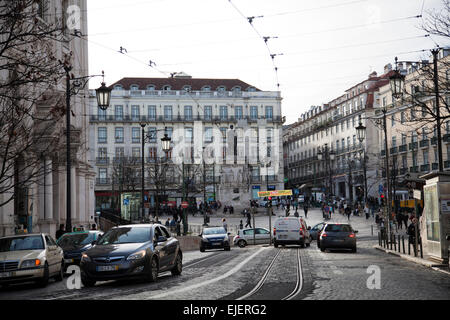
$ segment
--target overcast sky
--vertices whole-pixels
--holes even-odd
[[[364,80],[372,70],[382,75],[384,66],[398,56],[400,60],[414,60],[427,58],[428,53],[414,51],[434,48],[437,42],[440,46],[450,45],[448,41],[435,37],[424,38],[425,32],[419,29],[422,19],[411,18],[432,9],[442,8],[442,0],[247,0],[96,0],[88,0],[89,69],[91,74],[98,74],[104,69],[106,77],[105,81],[110,84],[124,77],[168,77],[170,72],[184,72],[196,78],[238,78],[262,90],[275,91],[279,82],[282,98],[282,112],[287,118],[286,125],[295,122],[310,106],[326,103],[342,94],[346,89]],[[90,84],[91,88],[99,87],[98,81],[92,80]],[[127,54],[118,53],[120,47],[127,49]],[[266,46],[262,37],[279,37],[269,39]],[[255,17],[251,26],[246,17]],[[157,64],[153,68],[148,65],[150,60]],[[269,54],[277,54],[273,61]],[[278,68],[278,79],[275,71],[274,66]]]

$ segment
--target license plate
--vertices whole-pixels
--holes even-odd
[[[213,246],[220,246],[223,244],[219,242],[215,242],[217,243],[212,243]]]
[[[279,239],[286,239],[287,237],[287,235],[279,235]]]
[[[65,263],[73,263],[74,259],[64,259]]]
[[[0,274],[0,278],[4,278],[13,276],[12,275],[12,272],[3,272],[1,273]]]
[[[116,271],[120,268],[119,267],[118,265],[114,265],[112,266],[97,266],[96,270],[99,272],[106,271]]]

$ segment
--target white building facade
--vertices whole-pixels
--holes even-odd
[[[90,156],[97,175],[95,189],[97,210],[106,209],[120,210],[122,217],[133,220],[141,207],[140,193],[142,189],[142,156],[144,160],[145,208],[152,208],[161,203],[179,206],[183,198],[183,187],[187,177],[193,190],[187,197],[190,203],[219,201],[224,205],[231,205],[237,209],[249,206],[249,200],[257,198],[257,191],[283,188],[282,135],[281,97],[280,92],[262,91],[242,81],[235,79],[197,79],[184,74],[179,74],[171,78],[124,78],[111,85],[112,95],[110,107],[105,112],[97,109],[94,95],[91,91],[90,124]],[[165,133],[171,138],[171,149],[166,156],[162,149],[161,140]],[[162,182],[153,174],[158,163],[165,168],[163,174],[171,176]],[[144,126],[145,145],[142,155],[142,126]],[[120,198],[120,204],[113,205],[112,197]],[[189,179],[189,170],[196,171]],[[122,170],[116,182],[118,168]],[[163,190],[158,190],[160,183]]]

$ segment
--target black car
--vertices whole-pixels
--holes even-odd
[[[229,236],[231,234],[227,232],[224,227],[205,227],[200,235],[201,239],[200,246],[200,251],[203,252],[207,249],[219,249],[223,248],[224,250],[229,251],[230,249],[230,245]]]
[[[103,232],[99,231],[82,231],[80,232],[76,232],[66,233],[57,240],[57,244],[63,249],[64,253],[64,260],[66,269],[70,265],[79,265],[81,260],[82,253],[93,247],[103,234]]]
[[[156,280],[159,272],[167,271],[171,271],[173,275],[180,275],[182,271],[182,253],[179,242],[176,238],[172,237],[165,227],[159,224],[139,224],[137,225],[126,225],[113,228],[104,234],[95,246],[82,254],[82,258],[80,263],[81,273],[81,278],[83,285],[87,287],[95,285],[96,281],[114,280],[128,278],[144,278],[151,282]]]

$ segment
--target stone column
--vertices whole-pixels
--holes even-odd
[[[47,158],[44,163],[45,163],[45,174],[44,178],[45,188],[45,216],[47,220],[53,220],[53,179],[52,160]]]
[[[71,218],[72,228],[79,225],[77,225],[79,222],[79,218],[77,210],[77,196],[78,192],[77,187],[78,183],[77,182],[76,168],[72,166],[71,171]]]

